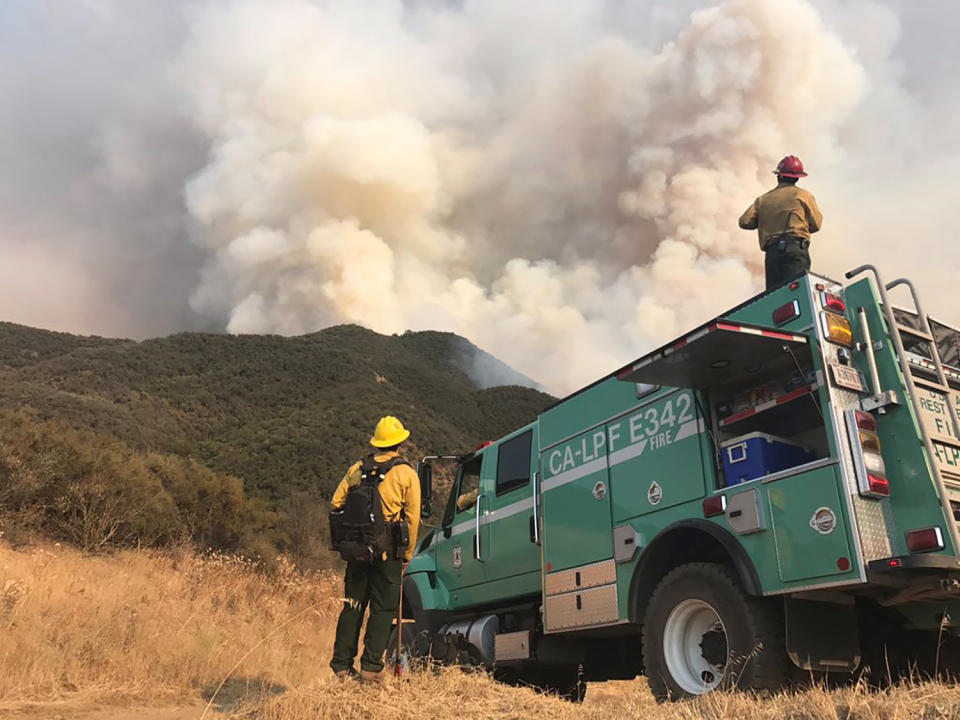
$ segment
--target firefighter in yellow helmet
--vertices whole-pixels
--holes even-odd
[[[420,486],[417,474],[398,451],[411,434],[396,417],[386,416],[379,421],[370,442],[375,452],[351,466],[335,491],[331,504],[331,533],[333,546],[347,562],[344,581],[344,606],[338,620],[331,667],[338,676],[352,676],[357,673],[354,665],[362,622],[368,605],[369,613],[359,676],[363,680],[378,680],[384,666],[384,654],[398,605],[403,568],[413,555],[420,518]]]
[[[758,231],[760,247],[765,254],[765,277],[767,290],[781,285],[809,271],[810,267],[809,247],[811,234],[819,230],[822,223],[822,215],[812,194],[807,190],[797,187],[798,179],[806,176],[802,163],[798,157],[791,155],[783,158],[774,171],[778,179],[777,187],[758,197],[747,209],[739,219],[739,226],[743,229]]]

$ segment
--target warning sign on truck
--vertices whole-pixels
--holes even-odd
[[[938,435],[958,439],[950,420],[946,398],[941,394],[925,388],[917,388],[917,396],[922,420],[928,432],[933,438]],[[960,392],[955,391],[952,396],[955,407],[960,406]],[[960,409],[957,414],[960,416]]]
[[[920,418],[933,442],[937,465],[941,472],[954,477],[960,479],[960,449],[949,441],[957,442],[958,438],[949,416],[949,409],[944,395],[925,388],[917,388],[918,405],[920,409]],[[960,408],[960,392],[953,392],[953,400],[955,408]],[[938,438],[942,438],[948,442],[938,442]]]

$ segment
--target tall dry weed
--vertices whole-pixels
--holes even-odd
[[[322,671],[332,646],[332,628],[339,608],[337,588],[340,582],[330,574],[303,577],[282,561],[273,575],[264,576],[242,559],[225,556],[170,555],[151,552],[124,552],[111,556],[88,556],[63,548],[40,548],[21,553],[0,545],[0,701],[52,700],[77,691],[94,695],[193,696],[218,683],[245,652],[291,615],[310,609],[261,644],[233,674],[280,688],[300,684]]]
[[[64,698],[81,703],[185,704],[192,708],[185,717],[198,717],[204,701],[226,679],[206,718],[263,718],[267,720],[455,718],[461,720],[496,718],[555,718],[559,720],[697,720],[780,720],[960,720],[960,688],[918,681],[875,693],[861,685],[830,691],[821,688],[764,698],[744,693],[715,693],[699,700],[658,706],[642,681],[591,684],[582,706],[495,682],[485,675],[450,669],[409,672],[401,679],[388,677],[381,686],[333,679],[327,666],[340,599],[340,579],[331,573],[304,577],[282,560],[271,577],[257,573],[249,563],[232,557],[126,552],[111,556],[87,556],[58,546],[16,552],[0,543],[0,717],[11,710],[35,710],[34,717]]]
[[[700,720],[955,720],[960,717],[960,689],[943,685],[919,683],[908,684],[883,692],[870,692],[864,686],[828,691],[821,688],[763,698],[746,693],[715,693],[698,700],[660,705],[656,703],[643,680],[591,685],[583,705],[576,705],[526,689],[503,686],[482,675],[446,669],[439,672],[410,673],[401,680],[390,678],[381,686],[367,686],[348,681],[329,680],[297,688],[248,708],[254,717],[270,720],[310,720],[314,718],[402,720],[413,718],[455,718],[459,720],[485,720],[491,718],[549,718],[553,720]]]

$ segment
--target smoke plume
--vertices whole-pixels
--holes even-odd
[[[306,0],[186,2],[140,73],[162,88],[162,113],[146,112],[134,87],[113,97],[113,118],[99,127],[95,178],[111,187],[108,205],[145,207],[155,221],[134,224],[124,242],[94,243],[99,258],[121,246],[127,259],[111,272],[111,282],[153,259],[155,282],[142,291],[146,298],[163,297],[162,311],[134,304],[127,319],[158,327],[217,327],[238,333],[302,333],[350,321],[387,333],[428,329],[455,331],[555,392],[570,391],[744,299],[762,288],[762,261],[755,234],[738,230],[735,220],[754,197],[772,185],[771,169],[782,154],[799,154],[812,172],[808,184],[824,209],[825,223],[813,246],[814,269],[835,275],[866,260],[923,281],[931,311],[948,319],[959,244],[943,242],[950,226],[946,209],[920,212],[919,202],[942,195],[950,161],[960,155],[958,141],[938,152],[939,163],[920,162],[918,155],[960,112],[918,68],[933,61],[920,35],[951,13],[947,4],[923,12],[880,0],[741,0],[631,3],[555,2],[326,2]],[[101,1],[100,11],[124,15],[126,6]],[[0,229],[17,241],[14,224]],[[916,251],[904,258],[903,239]]]

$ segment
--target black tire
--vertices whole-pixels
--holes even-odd
[[[942,633],[933,633],[937,638],[939,649],[935,661],[935,667],[932,676],[944,682],[957,683],[960,679],[960,638],[947,632]]]
[[[897,683],[921,678],[953,683],[960,681],[960,639],[946,632],[942,634],[935,630],[919,631],[899,628],[895,631],[888,631],[882,641],[873,643],[864,652],[864,671],[867,682],[874,687],[885,688]]]
[[[775,601],[746,595],[733,571],[723,565],[705,563],[692,563],[678,567],[665,576],[657,586],[650,600],[643,623],[643,650],[646,676],[651,690],[659,702],[690,697],[715,688],[737,688],[761,691],[774,691],[784,686],[790,663],[785,650],[785,637],[782,613]],[[704,689],[696,691],[691,680],[693,673],[687,675],[683,684],[671,675],[664,647],[664,637],[668,621],[675,609],[682,615],[684,607],[702,608],[704,602],[716,615],[721,623],[701,636],[700,646],[703,663],[717,671],[716,676],[707,671],[701,674]],[[674,633],[679,621],[674,619],[668,632]]]
[[[587,684],[582,678],[582,673],[576,669],[569,672],[560,672],[550,676],[544,684],[542,689],[551,694],[555,694],[560,698],[569,702],[580,703],[584,701],[587,689]]]
[[[556,696],[569,702],[579,703],[584,701],[588,684],[583,680],[579,667],[556,667],[548,670],[539,669],[518,673],[497,669],[494,674],[494,678],[501,682],[522,687],[528,687],[540,693]]]

